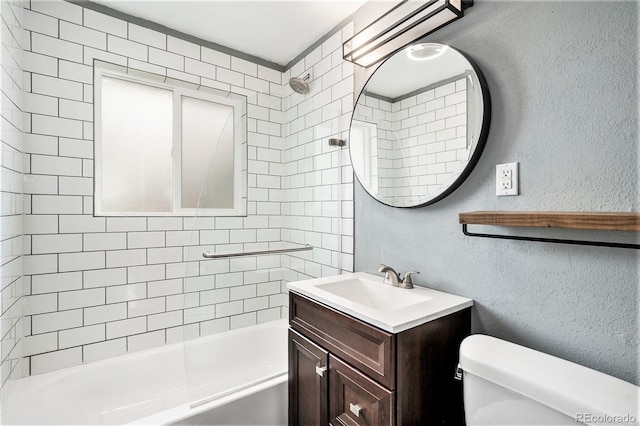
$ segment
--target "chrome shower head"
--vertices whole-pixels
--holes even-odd
[[[301,94],[305,94],[309,93],[310,89],[308,82],[310,78],[309,72],[307,75],[301,78],[297,77],[294,77],[289,80],[289,84],[292,89],[297,93]]]

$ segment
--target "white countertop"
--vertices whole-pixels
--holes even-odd
[[[305,296],[391,333],[397,333],[461,310],[473,305],[473,300],[463,297],[419,286],[409,289],[394,287],[383,282],[383,277],[361,272],[292,282],[288,284],[289,290]]]

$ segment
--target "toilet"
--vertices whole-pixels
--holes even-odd
[[[467,426],[482,425],[566,425],[586,424],[591,425],[639,425],[640,388],[630,383],[565,360],[493,337],[479,334],[467,337],[461,344],[459,367],[462,371],[465,415]]]

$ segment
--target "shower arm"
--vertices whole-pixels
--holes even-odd
[[[202,257],[209,259],[217,259],[237,257],[252,256],[262,255],[277,254],[293,252],[313,250],[314,247],[308,244],[303,245],[305,246],[300,247],[281,249],[274,249],[258,251],[241,252],[229,253],[219,253],[219,254],[208,252],[210,251],[203,252]]]

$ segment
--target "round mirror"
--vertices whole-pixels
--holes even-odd
[[[423,43],[410,46],[396,53],[384,62],[372,75],[357,99],[352,118],[349,135],[349,142],[352,165],[359,181],[368,193],[382,203],[396,207],[419,207],[435,203],[453,192],[467,177],[477,162],[485,144],[490,122],[490,103],[488,90],[483,75],[468,57],[450,46],[432,43]]]

